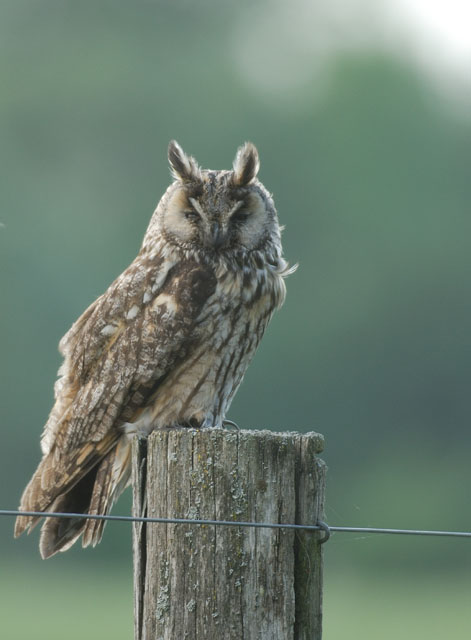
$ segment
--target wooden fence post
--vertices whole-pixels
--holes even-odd
[[[136,523],[134,527],[135,609],[135,640],[321,640],[322,554],[319,533],[282,529],[184,524]],[[133,454],[134,515],[170,518],[189,518],[277,523],[314,524],[323,517],[325,464],[315,455],[322,450],[323,437],[315,433],[302,434],[290,432],[170,429],[153,432],[146,441],[135,438]]]

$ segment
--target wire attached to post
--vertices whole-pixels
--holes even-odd
[[[323,544],[327,542],[330,538],[331,536],[331,530],[329,526],[324,521],[318,520],[316,524],[319,528],[319,530],[324,532],[324,536],[320,539],[318,541],[319,544]]]

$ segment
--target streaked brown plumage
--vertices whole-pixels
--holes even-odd
[[[162,198],[150,222],[138,256],[101,297],[86,310],[59,343],[64,359],[55,388],[55,402],[42,436],[43,458],[22,496],[20,510],[105,514],[130,481],[130,445],[132,436],[171,426],[221,427],[230,404],[274,310],[284,302],[285,292],[284,278],[290,271],[282,255],[279,224],[272,198],[256,177],[259,166],[257,149],[249,142],[238,150],[232,171],[201,170],[194,159],[184,153],[176,142],[169,143],[169,160],[175,180]],[[82,533],[84,546],[101,541],[104,521],[46,518],[41,531],[40,550],[44,558],[69,548]],[[16,521],[15,536],[35,525],[38,518],[20,516]]]

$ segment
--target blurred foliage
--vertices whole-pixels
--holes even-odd
[[[127,640],[133,637],[133,618],[132,569],[111,568],[106,571],[85,571],[77,564],[73,570],[37,560],[27,564],[19,560],[14,563],[3,563],[0,581],[0,596],[2,604],[2,637],[9,640],[24,640],[31,637],[40,640],[62,640],[65,636],[70,640],[79,640],[85,638],[113,638]]]
[[[20,562],[3,564],[0,580],[0,596],[2,603],[2,637],[14,640],[33,638],[40,640],[81,640],[85,638],[108,638],[128,640],[133,634],[131,572],[122,568],[92,572],[74,565],[74,571],[58,567],[54,562],[43,563],[39,560],[28,566]],[[452,580],[446,575],[433,580],[414,575],[405,579],[393,572],[386,572],[382,575],[381,588],[375,588],[371,576],[350,571],[328,572],[326,576],[325,593],[324,640],[337,640],[344,637],[355,638],[394,640],[403,636],[420,640],[445,637],[466,638],[469,634],[469,617],[462,614],[469,609],[469,591],[471,587],[469,576]]]
[[[132,637],[132,603],[131,572],[121,568],[92,572],[75,565],[73,572],[51,562],[45,563],[38,560],[28,565],[20,562],[3,564],[0,580],[0,596],[2,603],[2,637],[12,640],[22,640],[33,637],[39,640],[62,640],[65,636],[70,640],[101,637],[127,640]],[[450,580],[448,576],[439,575],[435,581],[413,575],[406,580],[395,572],[386,572],[382,575],[381,588],[373,589],[371,577],[349,570],[341,572],[328,572],[326,576],[324,640],[335,640],[345,637],[393,640],[404,635],[406,628],[408,637],[421,640],[446,637],[466,638],[469,630],[469,619],[462,613],[468,609],[470,584],[469,577]]]
[[[321,431],[326,437],[325,458],[329,466],[327,519],[331,524],[456,529],[470,529],[469,417],[470,323],[470,179],[471,123],[447,111],[410,67],[386,57],[362,54],[336,59],[326,92],[320,94],[308,86],[282,101],[255,92],[233,61],[239,46],[231,26],[250,19],[250,3],[184,2],[32,2],[5,0],[0,9],[0,125],[2,169],[0,176],[1,395],[0,414],[4,440],[0,456],[0,500],[2,508],[15,508],[24,485],[39,460],[39,435],[51,405],[53,381],[60,362],[56,343],[75,319],[133,259],[154,207],[169,181],[165,146],[174,137],[206,167],[229,168],[237,146],[249,138],[259,145],[262,181],[273,191],[285,232],[286,257],[301,266],[288,282],[288,302],[273,321],[229,414],[242,426]],[[470,570],[469,544],[431,541],[411,544],[409,539],[345,541],[337,536],[327,551],[327,569],[338,570],[345,566],[379,574],[393,568],[409,581],[412,572]],[[76,549],[50,562],[70,567],[66,583],[79,562],[89,567],[130,566],[130,531],[123,526],[109,525],[102,545],[92,553]],[[36,560],[37,535],[13,543],[11,539],[12,522],[0,521],[1,551],[14,559],[29,558],[37,571],[50,571]],[[129,495],[114,512],[129,512]]]

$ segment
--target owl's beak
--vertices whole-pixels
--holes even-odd
[[[212,222],[210,229],[212,245],[215,249],[219,249],[225,244],[226,240],[226,235],[218,222]]]

